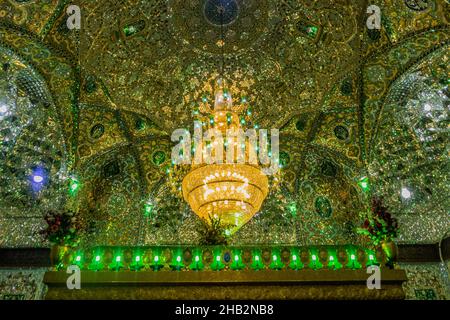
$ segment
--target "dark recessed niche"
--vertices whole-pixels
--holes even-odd
[[[239,14],[239,6],[236,0],[206,0],[204,7],[204,15],[207,21],[212,24],[216,26],[222,26],[228,25],[234,22],[237,18]]]
[[[351,78],[347,78],[342,82],[341,87],[340,89],[342,94],[345,96],[349,96],[351,95],[353,91],[353,87],[352,80]]]
[[[85,93],[86,91],[89,95],[90,94],[94,93],[97,89],[97,85],[96,80],[94,76],[87,76],[85,82],[84,87]]]
[[[376,41],[380,39],[381,35],[381,31],[377,29],[368,29],[367,32],[368,32],[368,36],[370,40],[375,42]]]
[[[342,140],[347,140],[349,137],[349,133],[348,129],[344,126],[343,125],[339,125],[334,128],[334,135],[335,135],[337,139]]]
[[[147,125],[145,120],[141,118],[139,118],[135,120],[135,129],[139,131],[141,131],[145,129]]]
[[[101,124],[96,124],[91,128],[90,132],[90,136],[94,139],[98,139],[103,136],[105,130],[103,125]]]
[[[333,209],[331,203],[328,198],[323,196],[320,196],[316,198],[315,203],[315,209],[319,216],[323,218],[327,218],[331,217]]]
[[[103,174],[105,178],[110,178],[116,176],[120,174],[120,166],[118,162],[116,161],[112,161],[110,162],[104,166],[103,170]]]
[[[166,154],[162,151],[157,151],[152,154],[152,161],[155,165],[159,166],[163,164],[165,162],[166,158]]]

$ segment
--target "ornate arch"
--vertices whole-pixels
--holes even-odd
[[[404,73],[428,55],[439,48],[449,43],[450,36],[450,32],[449,28],[444,26],[416,34],[398,44],[391,47],[387,50],[378,54],[370,59],[368,63],[364,65],[363,70],[364,83],[363,84],[363,94],[364,100],[363,104],[364,114],[364,132],[366,144],[366,150],[368,157],[368,164],[373,160],[373,153],[372,146],[376,138],[385,99],[393,83]]]
[[[399,58],[398,67],[393,63],[384,66],[384,70],[390,71],[391,76],[380,82],[379,101],[372,100],[370,105],[378,107],[371,113],[376,116],[371,135],[369,171],[373,179],[374,194],[382,196],[387,204],[400,220],[400,234],[399,241],[419,241],[430,242],[437,241],[449,227],[447,207],[448,179],[447,129],[449,96],[448,89],[448,57],[449,42],[447,37],[441,40],[434,30],[410,40],[387,54],[388,59]],[[412,48],[417,48],[418,53],[412,52]]]
[[[77,143],[78,123],[79,77],[79,73],[76,66],[73,63],[72,57],[56,48],[51,47],[44,43],[34,35],[24,29],[8,24],[0,23],[0,45],[10,50],[19,56],[37,71],[44,79],[54,102],[56,111],[60,120],[62,130],[67,148],[68,160],[68,166],[70,170],[75,164],[75,147]]]

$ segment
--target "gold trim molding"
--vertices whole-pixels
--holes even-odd
[[[404,270],[388,270],[381,269],[381,290],[369,290],[366,285],[368,275],[365,270],[318,270],[280,271],[266,270],[262,271],[180,272],[103,272],[81,271],[81,290],[70,290],[66,288],[67,272],[47,272],[44,277],[44,283],[48,285],[47,299],[153,299],[157,300],[198,299],[250,299],[254,300],[277,299],[305,299],[309,300],[330,299],[404,299],[405,295],[402,288],[402,283],[407,280]]]

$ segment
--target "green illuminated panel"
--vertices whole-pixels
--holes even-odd
[[[183,257],[181,249],[176,249],[172,251],[172,260],[170,266],[173,269],[171,270],[176,270],[178,271],[184,268],[183,259]]]
[[[74,176],[71,176],[69,179],[69,193],[71,196],[75,196],[80,188],[80,183],[78,179]]]
[[[326,256],[317,248],[307,248],[309,258],[307,264],[302,261],[301,249],[297,247],[288,247],[289,257],[280,254],[287,251],[279,247],[273,248],[270,255],[270,261],[267,266],[261,248],[253,248],[248,260],[243,261],[243,249],[238,247],[229,248],[223,247],[216,247],[208,249],[204,247],[192,249],[192,257],[187,264],[181,247],[155,247],[151,249],[143,247],[107,247],[84,250],[77,249],[61,251],[61,259],[55,265],[56,270],[63,270],[70,265],[77,265],[82,269],[86,268],[95,271],[107,270],[116,271],[129,270],[133,271],[148,270],[157,271],[163,269],[177,271],[185,269],[196,271],[205,270],[205,263],[203,259],[203,250],[211,250],[212,255],[208,263],[208,269],[216,271],[227,269],[227,264],[231,270],[241,270],[247,268],[254,271],[267,269],[280,270],[286,267],[292,270],[300,270],[304,268],[315,270],[326,268],[331,270],[350,269],[360,269],[364,266],[379,265],[376,251],[361,248],[356,246],[348,245],[345,249],[345,262],[339,260],[338,253],[340,246],[326,246]],[[288,259],[285,263],[284,258]]]
[[[239,270],[244,268],[245,266],[242,261],[241,254],[242,256],[242,254],[241,250],[233,250],[232,253],[232,262],[230,266],[231,269],[234,270]]]
[[[157,271],[161,269],[164,265],[164,258],[160,249],[156,248],[157,249],[153,249],[152,254],[153,252],[152,257],[150,265],[150,268],[155,271]]]
[[[364,191],[362,192],[366,192],[370,191],[370,186],[368,177],[362,177],[358,182],[359,187]]]
[[[319,253],[318,249],[312,248],[310,250],[310,262],[308,266],[312,269],[315,270],[323,268],[323,264],[320,262]]]
[[[204,267],[204,265],[202,261],[202,252],[200,249],[196,249],[193,251],[193,255],[192,262],[189,267],[191,269],[189,270],[194,270],[198,271],[203,269]]]
[[[221,250],[217,249],[213,251],[213,261],[210,266],[212,270],[217,271],[219,271],[226,267],[225,266],[225,264],[223,264],[222,259],[222,254]]]
[[[365,251],[366,255],[366,265],[368,266],[375,265],[379,265],[379,262],[377,261],[376,254],[374,251],[370,250],[367,250]]]
[[[357,251],[355,247],[349,246],[346,250],[347,254],[347,258],[348,262],[346,266],[347,268],[354,269],[358,269],[362,268],[362,266],[358,260],[358,258]]]
[[[264,269],[264,265],[262,262],[262,258],[261,251],[259,250],[254,250],[252,253],[252,261],[251,268],[254,270],[259,270]]]
[[[284,266],[284,265],[281,260],[280,250],[278,249],[274,249],[273,248],[272,253],[271,263],[269,267],[272,269],[277,270],[281,270]]]
[[[328,268],[336,270],[336,269],[340,269],[343,267],[341,263],[338,261],[337,250],[335,249],[329,249],[328,252]]]
[[[293,270],[299,270],[304,268],[304,265],[301,259],[300,253],[298,249],[292,249],[291,252],[289,268],[290,268]]]
[[[139,250],[134,252],[132,261],[129,266],[130,270],[134,271],[138,271],[144,268],[143,257],[144,259],[142,252]]]
[[[98,271],[103,269],[104,268],[103,259],[103,250],[97,249],[96,251],[95,249],[92,255],[92,259],[91,262],[88,267],[91,270]]]

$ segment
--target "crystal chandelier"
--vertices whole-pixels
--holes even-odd
[[[208,129],[216,130],[222,137],[226,137],[225,142],[222,138],[211,140],[209,144],[202,142],[195,147],[197,156],[192,163],[190,172],[185,176],[182,182],[182,191],[184,199],[189,203],[193,211],[206,222],[211,223],[215,219],[227,226],[228,233],[232,234],[250,220],[260,209],[262,204],[268,193],[268,178],[258,165],[258,161],[250,161],[256,158],[256,146],[245,139],[241,139],[236,136],[242,132],[238,114],[243,111],[243,106],[234,106],[231,94],[225,88],[223,79],[225,61],[224,48],[225,44],[224,31],[224,14],[227,8],[219,5],[218,10],[221,20],[221,40],[218,44],[222,50],[221,72],[218,82],[218,88],[215,93],[214,105],[213,109],[206,103],[200,104],[200,111],[206,115]],[[209,156],[217,158],[219,152],[223,161],[208,162],[198,161],[199,157],[203,159]],[[228,132],[235,133],[230,138]],[[225,153],[226,159],[222,158]]]
[[[256,158],[256,149],[247,139],[242,144],[237,136],[226,134],[230,132],[242,132],[238,113],[242,107],[238,106],[234,107],[231,95],[221,87],[215,94],[214,110],[210,109],[206,103],[202,105],[201,111],[207,114],[208,128],[217,130],[226,138],[225,142],[214,140],[209,144],[202,142],[196,147],[203,157],[208,152],[213,158],[219,150],[224,155],[228,155],[229,148],[234,148],[232,159],[224,159],[223,163],[202,164],[196,164],[194,160],[191,166],[191,170],[184,178],[182,184],[183,197],[190,205],[193,211],[201,218],[209,222],[213,219],[219,219],[224,225],[233,226],[228,230],[230,234],[236,231],[251,219],[259,210],[268,193],[268,178],[256,162],[248,163],[247,159]],[[238,161],[239,153],[245,157],[245,162]],[[237,148],[242,148],[241,152]]]

